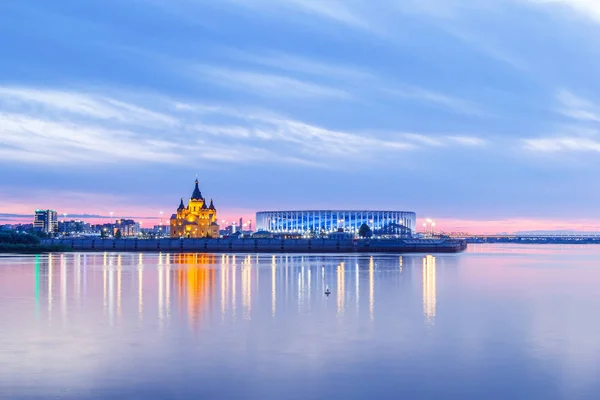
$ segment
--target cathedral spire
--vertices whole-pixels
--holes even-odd
[[[192,200],[204,200],[204,198],[203,198],[199,188],[199,182],[197,178],[195,181],[195,188],[192,194],[191,199]]]
[[[178,208],[178,211],[185,209],[184,202],[183,203],[183,198],[181,198],[181,200],[180,204]]]
[[[209,209],[211,210],[215,210],[214,203],[213,205],[213,201],[211,198]]]

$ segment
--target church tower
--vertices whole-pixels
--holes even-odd
[[[170,221],[172,238],[219,238],[219,226],[217,222],[217,211],[212,201],[208,206],[199,188],[199,182],[197,178],[193,192],[186,207],[182,198],[176,214],[172,215]]]

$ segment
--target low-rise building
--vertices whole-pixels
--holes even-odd
[[[140,226],[139,222],[129,219],[121,219],[116,221],[114,225],[113,231],[113,235],[117,236],[117,232],[121,232],[120,233],[122,237],[131,237],[138,236],[141,232]]]

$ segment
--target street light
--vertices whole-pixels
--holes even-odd
[[[429,219],[426,219],[424,223],[423,223],[425,234],[428,234],[432,236],[434,235],[435,222],[431,219],[427,218]],[[428,231],[427,227],[429,226],[430,227],[429,231]]]

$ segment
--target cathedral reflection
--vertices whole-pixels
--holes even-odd
[[[174,284],[176,288],[179,308],[183,310],[183,302],[186,301],[187,305],[187,313],[190,323],[193,324],[200,320],[204,308],[209,308],[212,304],[215,293],[216,284],[215,271],[212,267],[216,261],[216,256],[212,254],[178,254],[173,257],[173,264],[180,265],[173,270]]]
[[[433,255],[428,255],[422,259],[423,268],[422,266],[423,274],[423,310],[424,314],[429,320],[433,321],[436,314],[436,259]]]

